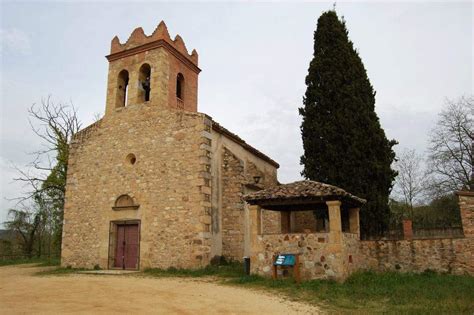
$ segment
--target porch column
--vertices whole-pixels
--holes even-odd
[[[330,226],[329,235],[329,243],[342,243],[342,233],[341,214],[340,209],[341,203],[338,199],[333,201],[327,201],[326,203],[328,208],[329,220],[329,228]]]
[[[350,209],[349,210],[349,220],[350,232],[353,233],[357,234],[360,239],[360,229],[359,208],[352,208]]]
[[[257,205],[249,205],[249,215],[250,237],[250,245],[251,259],[253,260],[256,258],[252,256],[254,256],[258,249],[257,244],[257,239],[259,234],[260,236],[261,232],[261,207]]]

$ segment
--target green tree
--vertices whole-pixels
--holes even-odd
[[[41,228],[42,215],[41,211],[25,209],[20,210],[16,209],[9,209],[8,215],[11,220],[4,222],[5,227],[9,230],[13,231],[17,235],[19,243],[22,249],[24,254],[29,258],[33,257],[34,247],[35,241],[36,241]]]
[[[367,200],[367,204],[361,210],[361,233],[372,234],[385,230],[389,221],[390,211],[388,205],[388,199],[396,173],[391,167],[395,154],[392,148],[397,142],[387,139],[375,111],[375,92],[369,81],[365,68],[349,37],[344,20],[340,20],[335,11],[327,11],[320,16],[314,36],[314,53],[306,79],[307,89],[303,101],[304,107],[299,109],[303,120],[301,127],[304,151],[301,162],[304,167],[302,175],[309,179],[336,185]]]

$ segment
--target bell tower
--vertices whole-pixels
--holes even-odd
[[[200,70],[198,66],[198,55],[195,49],[189,54],[181,37],[177,35],[172,41],[165,24],[162,20],[150,36],[146,36],[141,27],[135,29],[126,42],[122,44],[116,35],[112,40],[110,54],[106,57],[109,62],[109,67],[107,88],[106,115],[110,115],[128,106],[134,105],[155,106],[166,106],[180,110],[197,112],[197,104],[198,77]]]

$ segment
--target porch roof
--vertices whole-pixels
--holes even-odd
[[[259,205],[266,209],[279,211],[294,210],[292,211],[305,210],[315,210],[325,204],[326,201],[331,201],[340,200],[343,206],[352,207],[359,207],[367,202],[366,200],[358,197],[347,192],[343,189],[335,186],[319,182],[307,180],[303,180],[287,184],[283,184],[248,194],[242,198],[251,205]]]

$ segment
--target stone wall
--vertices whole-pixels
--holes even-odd
[[[277,253],[299,254],[300,264],[300,272],[302,280],[315,279],[339,279],[345,276],[346,272],[342,268],[341,262],[346,260],[349,265],[349,257],[343,257],[344,253],[341,250],[341,245],[329,243],[329,233],[312,233],[308,234],[300,233],[292,233],[290,234],[257,235],[256,239],[256,243],[253,249],[254,254],[251,266],[251,272],[265,276],[272,276],[273,255]]]
[[[459,199],[459,203],[461,218],[463,229],[464,236],[467,238],[474,238],[474,192],[461,191],[457,193]]]
[[[343,244],[341,258],[342,256],[342,269],[344,273],[343,278],[347,278],[351,274],[356,271],[360,269],[360,265],[364,263],[362,258],[359,253],[359,247],[360,239],[358,233],[342,233],[342,240]]]
[[[209,161],[207,146],[211,137],[205,133],[207,117],[202,114],[170,110],[166,106],[139,104],[116,109],[107,115],[99,122],[81,132],[71,143],[67,182],[62,249],[62,266],[89,267],[98,265],[102,268],[108,268],[110,222],[118,220],[140,220],[140,268],[153,267],[198,267],[209,263],[210,241],[209,225],[211,220],[207,209],[210,205],[211,186],[207,180],[206,165]],[[140,207],[135,210],[113,210],[115,199],[124,194],[131,196]],[[136,160],[133,165],[126,157],[134,153]]]
[[[90,267],[98,265],[105,269],[111,265],[109,258],[113,245],[109,240],[113,229],[110,225],[111,221],[139,220],[140,224],[140,268],[155,267],[196,267],[206,265],[214,255],[223,255],[228,258],[240,260],[248,253],[249,240],[245,204],[241,197],[256,174],[263,179],[255,188],[261,188],[276,184],[276,167],[258,157],[230,139],[221,139],[211,130],[212,120],[204,114],[174,110],[152,103],[143,103],[115,109],[101,120],[80,132],[72,144],[67,189],[62,264],[78,267]],[[124,194],[131,196],[141,206],[136,210],[112,211],[116,198]],[[279,212],[265,211],[262,217],[266,231],[280,232]],[[128,159],[129,154],[135,154],[136,163],[131,165]]]
[[[462,274],[467,273],[474,274],[474,258],[472,253],[474,249],[472,239],[461,238],[457,239],[446,239],[400,240],[368,241],[360,241],[360,258],[358,264],[361,269],[370,269],[380,271],[385,271],[422,272],[428,269],[440,272],[445,272],[457,274]]]
[[[411,272],[422,272],[429,269],[441,272],[456,274],[474,274],[474,192],[458,192],[459,202],[463,226],[464,236],[457,238],[417,239],[360,241],[358,225],[358,210],[354,208],[350,215],[349,221],[351,233],[339,233],[337,229],[341,223],[336,220],[330,221],[331,228],[329,233],[314,233],[306,234],[302,233],[280,234],[259,234],[259,205],[251,206],[253,239],[252,248],[252,272],[262,275],[272,276],[272,256],[278,253],[286,253],[299,254],[302,279],[326,278],[340,280],[344,280],[352,273],[358,270],[392,271]],[[338,209],[329,206],[329,214]],[[333,218],[337,219],[337,215],[333,212]]]
[[[300,211],[294,212],[292,213],[293,217],[291,218],[294,223],[292,230],[297,233],[312,232],[316,232],[317,221],[313,211],[311,210],[309,211]]]
[[[360,256],[358,260],[359,267],[363,269],[371,269],[380,271],[391,270],[421,272],[428,269],[457,274],[474,274],[474,193],[470,192],[459,192],[458,195],[463,227],[464,237],[454,238],[416,239],[394,240],[360,241],[359,252]]]
[[[223,147],[222,154],[221,177],[222,175],[222,224],[221,228],[222,238],[222,255],[233,260],[241,260],[244,256],[249,254],[246,248],[250,240],[248,234],[248,216],[246,213],[245,203],[242,199],[246,185],[254,181],[253,177],[257,175],[261,177],[261,181],[258,186],[260,188],[268,187],[276,184],[276,177],[273,172],[269,172],[264,169],[259,169],[256,164],[247,159],[245,160],[240,158],[226,147]],[[273,211],[263,211],[262,215],[263,229],[274,234],[280,232],[280,213]]]
[[[222,255],[228,258],[241,260],[244,255],[244,204],[241,199],[243,194],[243,183],[245,182],[244,161],[238,158],[228,149],[224,148],[222,155]]]

